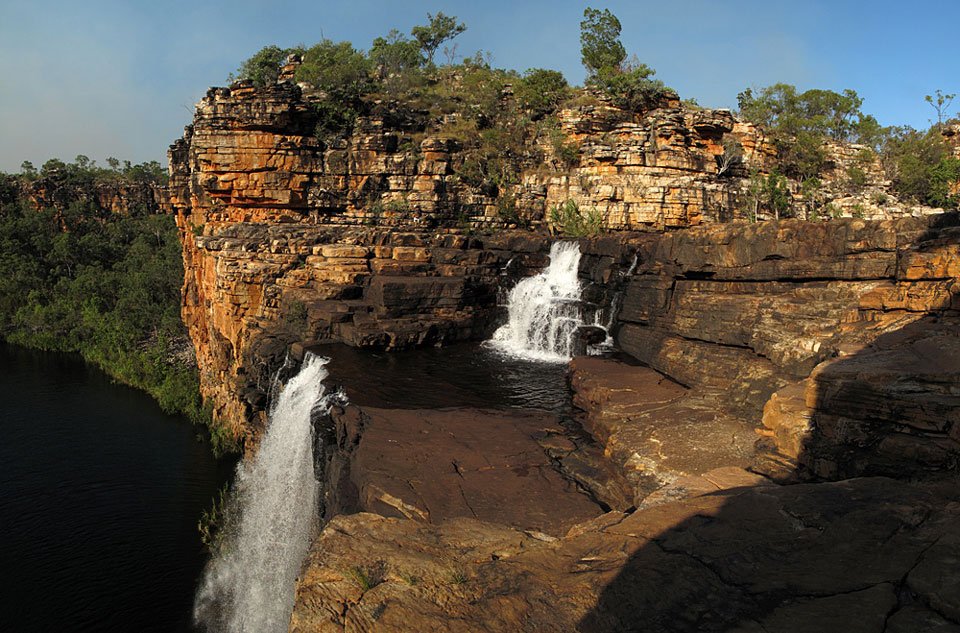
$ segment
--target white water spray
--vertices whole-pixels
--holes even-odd
[[[208,565],[197,596],[194,611],[195,620],[209,630],[236,633],[268,633],[287,630],[294,600],[294,583],[316,527],[317,517],[318,484],[314,474],[311,414],[316,408],[328,406],[321,381],[327,376],[327,359],[308,354],[299,373],[282,389],[270,413],[268,426],[256,456],[251,462],[240,462],[236,478],[237,521]]]
[[[494,333],[491,343],[494,347],[508,354],[534,360],[564,362],[569,361],[575,350],[575,333],[584,324],[581,302],[581,285],[578,274],[581,255],[578,242],[556,242],[551,246],[549,267],[537,275],[522,280],[507,294],[508,322]]]

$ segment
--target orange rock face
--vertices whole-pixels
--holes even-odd
[[[271,369],[281,364],[286,347],[293,341],[341,340],[356,345],[392,348],[482,338],[490,326],[504,266],[513,259],[516,274],[542,266],[546,238],[503,232],[517,217],[539,226],[549,222],[549,209],[570,199],[601,216],[603,226],[614,229],[675,229],[740,217],[748,165],[765,171],[775,164],[775,151],[755,127],[736,121],[729,112],[692,109],[671,101],[647,113],[629,113],[600,104],[560,112],[561,131],[577,148],[574,164],[563,164],[545,147],[546,164],[520,163],[521,183],[498,193],[516,201],[516,217],[501,217],[493,193],[468,185],[457,173],[466,156],[462,144],[437,129],[409,131],[386,106],[374,106],[370,115],[360,118],[351,137],[325,143],[314,137],[315,112],[298,87],[285,83],[263,88],[212,89],[198,105],[194,122],[170,149],[171,180],[165,206],[176,214],[183,243],[186,272],[182,312],[197,350],[203,394],[214,404],[216,416],[242,435],[247,422],[258,420]],[[759,274],[798,277],[858,276],[864,279],[888,279],[893,266],[904,266],[903,279],[928,279],[933,275],[955,275],[954,255],[917,252],[899,262],[884,248],[854,252],[842,259],[794,257],[791,244],[856,240],[856,221],[834,235],[814,224],[773,235],[755,225],[736,235],[745,244],[757,233],[770,244],[768,258],[750,264]],[[763,354],[802,359],[822,334],[813,331],[797,352],[776,343],[777,316],[768,306],[815,299],[816,289],[770,299],[745,299],[752,291],[740,289],[741,310],[766,311],[757,334]],[[715,291],[709,283],[683,281],[674,292],[682,319]],[[720,175],[726,137],[735,138],[743,148],[743,162]],[[745,385],[765,380],[769,369],[752,362],[743,366]],[[718,225],[704,234],[706,251],[734,235]],[[669,340],[657,346],[664,363],[683,351]],[[727,248],[717,270],[742,266]],[[874,302],[914,301],[888,294]],[[714,293],[719,306],[732,286]],[[929,288],[942,300],[950,290]]]

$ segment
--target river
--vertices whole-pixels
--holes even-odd
[[[190,631],[193,596],[205,557],[196,527],[199,516],[232,473],[233,463],[212,458],[209,444],[198,437],[199,430],[182,417],[165,415],[147,394],[112,382],[106,375],[70,355],[37,352],[0,344],[0,537],[0,567],[4,589],[0,593],[0,631]]]

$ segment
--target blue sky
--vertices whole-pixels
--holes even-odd
[[[561,70],[573,84],[584,80],[579,58],[579,24],[586,2],[491,0],[485,2],[398,0],[181,2],[41,0],[0,0],[0,170],[16,172],[24,159],[39,165],[52,156],[68,160],[82,153],[102,163],[108,155],[135,161],[164,160],[167,147],[191,120],[193,105],[211,85],[221,85],[240,62],[265,45],[312,44],[320,39],[349,40],[362,49],[394,27],[408,33],[411,26],[425,22],[426,13],[440,11],[458,16],[469,28],[456,41],[460,55],[489,50],[495,66],[519,69],[542,67]],[[750,0],[637,0],[589,4],[611,9],[623,23],[622,41],[629,52],[655,69],[663,82],[707,107],[735,107],[738,91],[784,81],[802,88],[854,89],[865,99],[863,108],[884,123],[926,127],[935,113],[922,98],[937,89],[960,94],[960,55],[956,49],[960,2],[817,0],[786,2]]]

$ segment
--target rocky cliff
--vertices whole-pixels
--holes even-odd
[[[595,101],[558,113],[559,133],[576,155],[562,159],[547,137],[528,138],[529,149],[516,158],[520,183],[493,190],[462,175],[470,155],[455,133],[456,116],[434,121],[391,103],[373,103],[348,137],[323,141],[314,136],[317,96],[285,81],[262,89],[243,84],[210,90],[197,108],[194,122],[169,151],[171,178],[166,207],[177,215],[187,272],[183,312],[200,359],[203,395],[215,405],[215,415],[241,435],[246,422],[259,418],[270,371],[280,365],[286,345],[295,341],[341,340],[355,345],[394,348],[481,338],[490,330],[500,283],[541,266],[548,239],[535,234],[503,232],[519,225],[550,227],[549,210],[571,200],[599,215],[605,227],[622,231],[676,229],[754,214],[744,199],[748,169],[765,170],[775,161],[774,151],[756,128],[737,121],[729,112],[690,108],[669,93],[654,110],[639,113],[624,111]],[[605,267],[622,265],[630,250],[602,247]],[[890,201],[885,208],[869,207],[868,213],[892,216],[917,212]],[[738,159],[726,163],[724,141],[733,137],[744,151]],[[835,182],[852,150],[832,149]],[[878,170],[868,171],[871,185],[883,186]]]
[[[358,430],[356,412],[339,414],[341,421],[355,419],[349,434],[351,479],[369,494],[389,470],[410,478],[407,486],[359,500],[360,513],[335,517],[316,540],[299,580],[290,631],[392,630],[763,631],[855,630],[870,633],[960,630],[960,612],[955,601],[958,509],[955,472],[960,452],[958,253],[960,216],[955,215],[881,222],[846,220],[820,224],[797,221],[704,227],[631,239],[637,263],[628,269],[617,338],[622,348],[643,365],[624,360],[581,357],[571,363],[572,402],[583,410],[583,424],[600,446],[602,459],[621,475],[619,496],[582,470],[566,468],[555,440],[545,442],[564,473],[613,509],[561,531],[543,521],[540,495],[524,496],[492,462],[486,467],[497,492],[513,490],[516,505],[481,515],[440,499],[444,475],[461,486],[482,473],[437,470],[429,477],[404,474],[431,461],[416,454],[459,455],[417,431],[415,446],[396,451],[409,438],[390,429],[410,413],[375,411]],[[577,517],[554,491],[553,521]],[[468,505],[490,499],[490,490],[462,489]],[[843,479],[834,483],[787,485],[805,479]],[[381,455],[377,465],[363,464],[362,451]],[[454,440],[452,413],[441,412]]]
[[[547,263],[545,254],[559,227],[549,212],[570,200],[596,213],[609,235],[580,239],[586,299],[617,309],[612,331],[625,357],[575,359],[570,370],[573,401],[588,437],[571,437],[553,417],[474,410],[401,412],[374,406],[338,408],[319,427],[327,513],[374,512],[335,517],[316,541],[299,583],[291,630],[725,630],[957,630],[956,577],[942,562],[955,555],[956,500],[949,483],[959,458],[960,219],[900,205],[887,194],[881,170],[853,146],[833,145],[824,190],[846,219],[761,221],[747,200],[750,172],[765,173],[777,159],[760,131],[724,112],[691,108],[670,95],[648,112],[626,112],[592,99],[557,114],[566,156],[550,138],[533,137],[517,162],[520,179],[495,190],[464,177],[470,149],[455,133],[456,116],[430,122],[390,103],[373,103],[348,137],[320,140],[314,134],[317,96],[283,82],[260,90],[243,84],[208,92],[183,138],[171,147],[169,207],[177,215],[186,267],[182,312],[197,350],[203,393],[237,435],[258,435],[271,381],[288,350],[331,341],[390,350],[486,338],[497,318],[497,292]],[[842,184],[854,159],[865,173],[853,197]],[[777,485],[800,481],[864,477],[830,484]],[[731,138],[743,151],[739,160],[728,161]],[[477,426],[494,430],[490,447]]]

